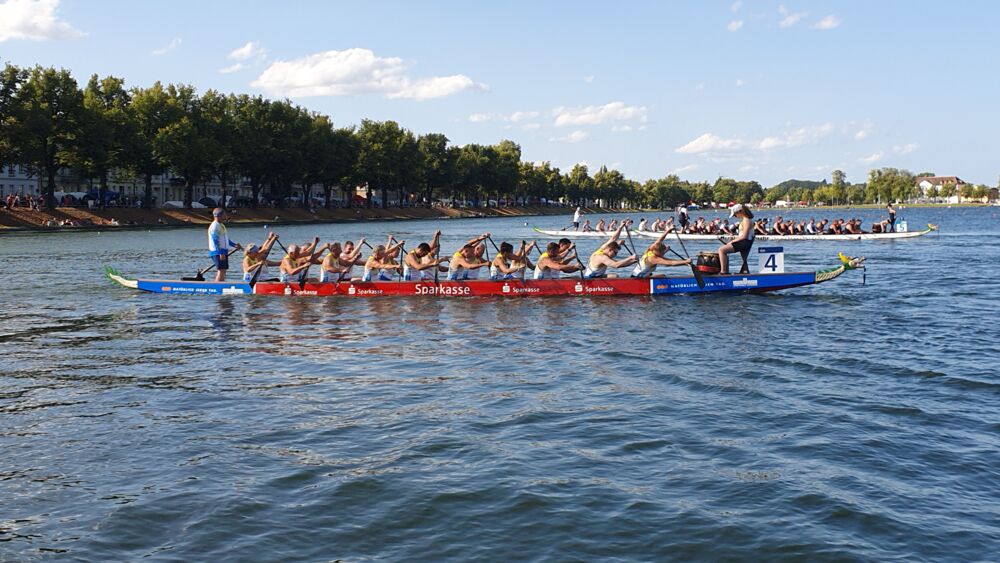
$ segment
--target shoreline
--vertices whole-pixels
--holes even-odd
[[[115,208],[100,210],[72,207],[61,207],[53,210],[36,211],[24,208],[0,211],[0,233],[56,233],[107,230],[141,230],[204,227],[212,222],[211,209],[161,209]],[[227,224],[233,226],[332,224],[371,221],[386,221],[551,216],[565,215],[569,221],[575,208],[547,206],[512,207],[467,209],[413,207],[405,208],[316,209],[312,211],[304,208],[277,209],[273,208],[236,208],[231,210]],[[580,209],[585,215],[634,211],[630,210],[610,210],[598,208]],[[50,220],[57,221],[70,220],[86,224],[76,226],[46,226],[42,224]],[[117,221],[117,225],[110,223],[111,219]]]

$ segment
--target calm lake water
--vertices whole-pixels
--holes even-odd
[[[0,560],[488,560],[995,560],[1000,552],[1000,392],[998,328],[1000,232],[999,208],[902,210],[912,229],[934,221],[942,233],[900,242],[785,243],[787,270],[835,266],[837,251],[869,257],[867,275],[854,271],[831,283],[770,295],[645,298],[449,299],[338,299],[250,296],[196,297],[141,294],[116,287],[101,276],[105,263],[131,275],[189,275],[207,263],[203,230],[1,235],[0,418]],[[284,241],[399,236],[412,246],[439,226],[446,231],[445,248],[488,229],[497,240],[531,238],[530,225],[561,228],[569,217],[278,227]],[[265,229],[232,227],[231,236],[242,242],[263,240]],[[797,216],[857,215],[871,222],[879,211],[792,212]],[[692,253],[710,246],[687,242]]]

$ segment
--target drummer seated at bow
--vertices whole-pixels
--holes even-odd
[[[268,261],[267,257],[272,247],[279,237],[275,232],[271,231],[268,235],[263,244],[259,246],[251,244],[245,250],[243,262],[243,282],[249,282],[255,279],[258,281],[269,279],[267,266],[280,266],[281,261]]]
[[[329,283],[335,283],[349,279],[354,265],[360,260],[361,252],[360,247],[364,244],[365,238],[360,238],[356,247],[351,241],[346,241],[342,247],[340,243],[335,242],[329,245],[329,253],[325,255],[321,263],[320,282]],[[345,250],[350,246],[350,252]]]
[[[574,249],[571,244],[565,251],[561,251],[561,243],[551,242],[546,245],[546,251],[541,254],[538,261],[535,265],[533,278],[537,280],[542,279],[558,279],[561,273],[571,273],[580,271],[580,266]]]
[[[449,264],[447,279],[452,281],[467,280],[472,278],[469,273],[485,266],[489,266],[490,262],[482,259],[482,255],[485,251],[485,247],[481,248],[480,247],[486,239],[490,237],[490,233],[485,233],[478,237],[471,239],[452,255]]]
[[[499,251],[491,263],[490,270],[490,279],[495,281],[507,279],[515,279],[524,277],[524,273],[529,266],[530,262],[526,256],[536,244],[535,242],[528,244],[523,240],[515,253],[513,246],[507,242],[500,243]]]
[[[435,269],[442,271],[448,271],[440,266],[440,261],[437,257],[439,253],[440,245],[439,241],[442,233],[438,229],[429,243],[420,243],[417,247],[406,254],[403,263],[403,273],[402,277],[404,281],[416,281],[433,279]]]
[[[649,246],[638,260],[631,276],[635,278],[666,277],[662,274],[653,274],[658,266],[684,266],[692,264],[690,259],[681,259],[677,260],[664,258],[666,253],[671,248],[663,242],[668,233],[663,233]]]
[[[607,241],[604,242],[589,258],[584,274],[585,278],[594,278],[617,277],[617,274],[608,274],[607,268],[619,268],[631,265],[636,262],[637,257],[632,255],[622,260],[614,260],[621,247],[621,243],[617,240],[621,232],[631,221],[623,221]]]
[[[400,266],[393,260],[393,256],[398,254],[405,241],[401,241],[392,246],[380,245],[375,246],[364,265],[364,271],[361,280],[362,282],[383,281],[392,281],[395,274],[401,270]]]

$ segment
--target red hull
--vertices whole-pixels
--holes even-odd
[[[583,296],[606,295],[649,295],[651,291],[650,279],[621,278],[586,280],[568,278],[556,280],[516,280],[496,281],[482,280],[460,281],[440,281],[360,282],[323,283],[307,282],[301,290],[298,283],[289,284],[272,282],[258,282],[253,289],[254,294],[364,297],[387,296],[441,296],[445,297],[488,296],[518,297],[525,296],[578,295]]]

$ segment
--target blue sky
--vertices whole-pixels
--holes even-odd
[[[892,166],[995,185],[1000,168],[995,160],[1000,121],[996,100],[1000,91],[1000,44],[994,36],[1000,20],[1000,2],[730,2],[313,2],[0,0],[0,60],[26,66],[37,64],[69,68],[82,83],[91,73],[119,75],[131,86],[146,86],[155,81],[189,83],[199,88],[287,97],[306,107],[330,115],[337,125],[357,124],[362,118],[395,120],[417,133],[443,132],[455,143],[493,143],[507,137],[521,144],[525,160],[550,161],[565,170],[577,162],[614,166],[638,181],[677,172],[684,179],[712,181],[720,175],[759,180],[765,187],[789,178],[823,179],[838,167],[853,181],[862,181],[871,167]]]

